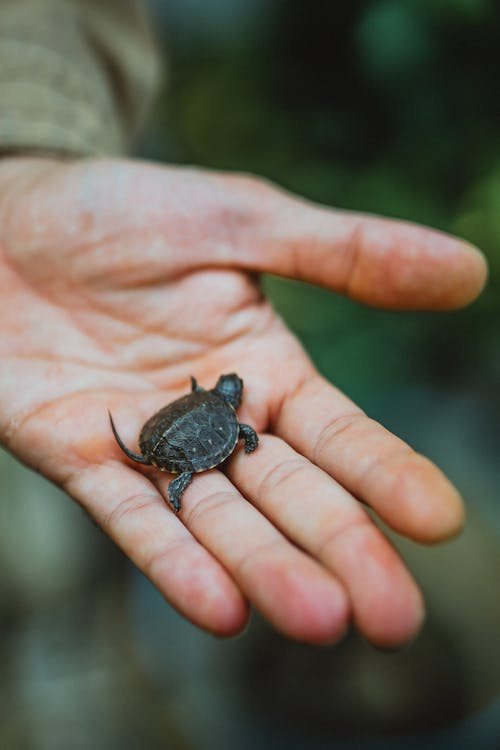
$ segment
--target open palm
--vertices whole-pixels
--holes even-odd
[[[62,163],[50,160],[9,159],[0,167],[1,299],[0,429],[2,441],[16,456],[68,490],[181,612],[200,626],[221,634],[236,633],[246,624],[248,601],[283,632],[307,642],[323,642],[339,638],[352,618],[364,635],[379,645],[398,645],[413,635],[424,614],[419,591],[399,557],[360,504],[360,499],[393,529],[422,542],[437,541],[457,532],[463,520],[460,498],[439,470],[373,421],[317,374],[304,352],[260,292],[256,273],[267,271],[312,281],[376,306],[444,309],[467,303],[480,291],[486,270],[480,254],[457,240],[411,225],[327,210],[293,198],[256,179],[121,161]],[[182,512],[176,517],[165,500],[170,475],[128,462],[113,440],[107,413],[110,408],[123,440],[135,451],[140,427],[160,407],[189,391],[191,374],[205,387],[212,387],[221,373],[237,372],[246,384],[238,420],[251,424],[260,435],[260,448],[249,456],[237,449],[225,473],[215,470],[197,476],[184,494]]]

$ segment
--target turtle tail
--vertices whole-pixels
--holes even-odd
[[[121,449],[125,454],[129,458],[141,464],[150,465],[150,462],[141,455],[131,452],[125,445],[118,434],[111,414],[108,409],[108,412],[112,430],[116,441]]]

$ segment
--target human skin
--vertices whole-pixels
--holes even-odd
[[[234,635],[243,629],[252,605],[283,634],[312,644],[338,640],[351,622],[372,642],[382,647],[397,647],[414,636],[423,620],[423,598],[409,571],[366,509],[401,534],[422,543],[438,542],[456,534],[464,523],[461,497],[438,468],[370,418],[335,387],[323,379],[258,287],[258,272],[270,272],[318,284],[367,304],[394,309],[448,310],[468,303],[478,295],[487,276],[483,255],[464,242],[423,227],[315,206],[252,177],[160,166],[129,160],[65,161],[45,158],[8,158],[0,164],[0,439],[9,452],[69,492],[176,608],[195,624],[219,635]],[[123,440],[135,451],[141,426],[158,408],[189,391],[191,374],[205,387],[212,387],[221,373],[237,372],[246,384],[238,419],[255,427],[261,444],[251,456],[237,449],[224,473],[216,469],[196,476],[184,494],[181,512],[175,516],[165,499],[171,475],[129,462],[115,443],[107,416],[110,409]]]

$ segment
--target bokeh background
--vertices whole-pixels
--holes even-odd
[[[422,634],[412,645],[397,653],[380,653],[352,633],[335,649],[315,649],[283,640],[256,616],[242,638],[220,642],[186,624],[66,497],[5,454],[0,454],[0,747],[10,750],[164,750],[230,750],[237,748],[415,748],[499,750],[500,746],[500,388],[500,145],[499,136],[500,6],[493,0],[350,0],[150,0],[169,76],[136,154],[156,160],[255,173],[322,204],[410,219],[461,235],[484,249],[490,264],[490,283],[479,301],[463,311],[436,315],[375,311],[304,284],[266,277],[263,285],[278,310],[301,339],[321,372],[375,417],[443,467],[465,496],[470,520],[461,538],[435,549],[394,539],[425,592],[430,616]]]

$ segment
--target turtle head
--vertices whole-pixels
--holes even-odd
[[[221,375],[218,380],[214,390],[226,400],[234,409],[238,408],[241,402],[243,389],[243,380],[233,373],[231,374]]]

